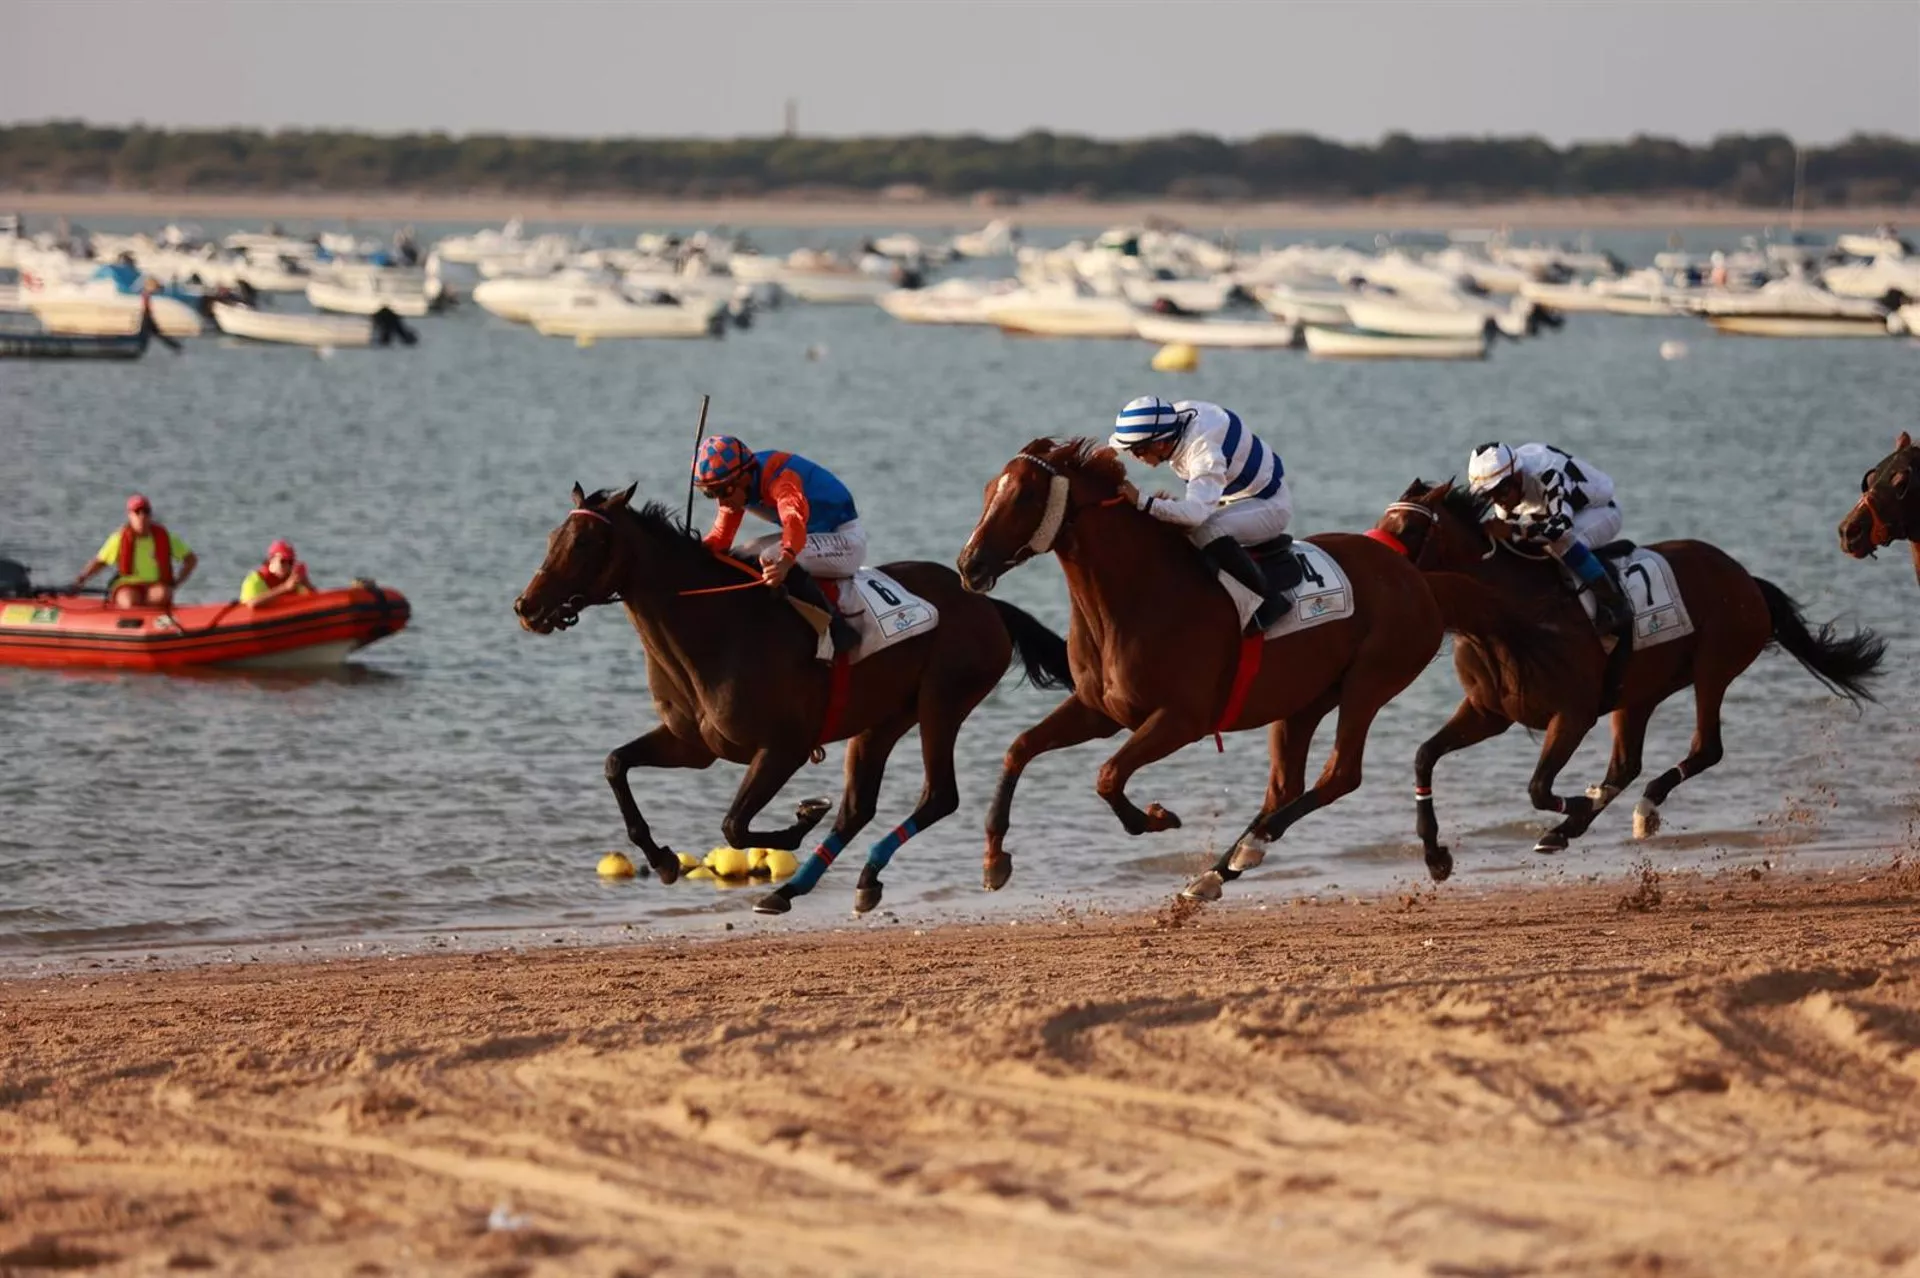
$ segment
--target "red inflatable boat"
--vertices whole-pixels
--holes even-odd
[[[401,593],[360,580],[351,587],[283,597],[253,609],[236,602],[156,608],[116,608],[95,597],[51,595],[0,600],[0,665],[162,670],[206,666],[278,669],[336,666],[352,651],[405,628],[411,608]]]

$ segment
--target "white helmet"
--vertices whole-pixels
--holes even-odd
[[[1503,443],[1494,442],[1481,445],[1473,451],[1469,461],[1468,474],[1470,490],[1474,495],[1483,495],[1514,473],[1518,467],[1514,452]]]
[[[1169,437],[1179,429],[1181,417],[1172,404],[1155,396],[1143,396],[1130,401],[1117,415],[1114,432],[1110,438],[1110,446],[1123,453],[1139,446]]]

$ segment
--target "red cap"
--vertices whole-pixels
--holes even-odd
[[[270,560],[277,556],[282,556],[289,560],[295,560],[297,556],[292,545],[284,539],[273,541],[268,550],[266,558]]]
[[[127,501],[127,512],[132,513],[138,511],[144,511],[151,512],[151,505],[147,498],[143,495],[136,493],[129,497]]]

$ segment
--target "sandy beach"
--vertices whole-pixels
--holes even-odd
[[[1194,228],[1393,229],[1664,229],[1689,227],[1786,228],[1791,211],[1715,203],[1596,199],[1477,204],[1381,201],[1315,202],[1187,203],[1166,200],[1101,202],[1049,197],[1000,208],[960,199],[889,200],[838,197],[707,200],[605,197],[562,198],[487,194],[446,196],[378,193],[0,192],[0,209],[39,218],[126,218],[159,223],[171,219],[273,220],[331,224],[351,221],[500,223],[515,216],[531,221],[581,225],[605,224],[714,225],[806,228],[875,227],[970,229],[998,216],[1028,227],[1100,227],[1163,218]],[[1916,211],[1908,206],[1806,210],[1802,220],[1809,229],[1861,229],[1887,221],[1911,221]]]
[[[1221,907],[1195,916],[1053,917],[995,926],[735,933],[719,941],[38,979],[0,987],[0,1273],[648,1275],[719,1274],[1920,1274],[1920,866],[1895,861],[1872,871],[1795,877],[1755,869],[1574,887]]]

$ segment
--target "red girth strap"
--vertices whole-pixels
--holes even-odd
[[[1408,556],[1408,550],[1402,542],[1392,534],[1380,528],[1373,528],[1365,531],[1364,536],[1386,546],[1404,557]]]
[[[170,537],[165,527],[155,522],[149,523],[159,574],[159,584],[171,586],[175,581],[171,551]],[[119,576],[124,577],[130,575],[134,569],[137,536],[130,526],[123,525],[120,535],[116,569]]]
[[[1254,682],[1260,670],[1265,642],[1264,633],[1243,637],[1239,648],[1234,678],[1223,711],[1213,730],[1217,752],[1224,752],[1222,733],[1230,728],[1244,708]]]

